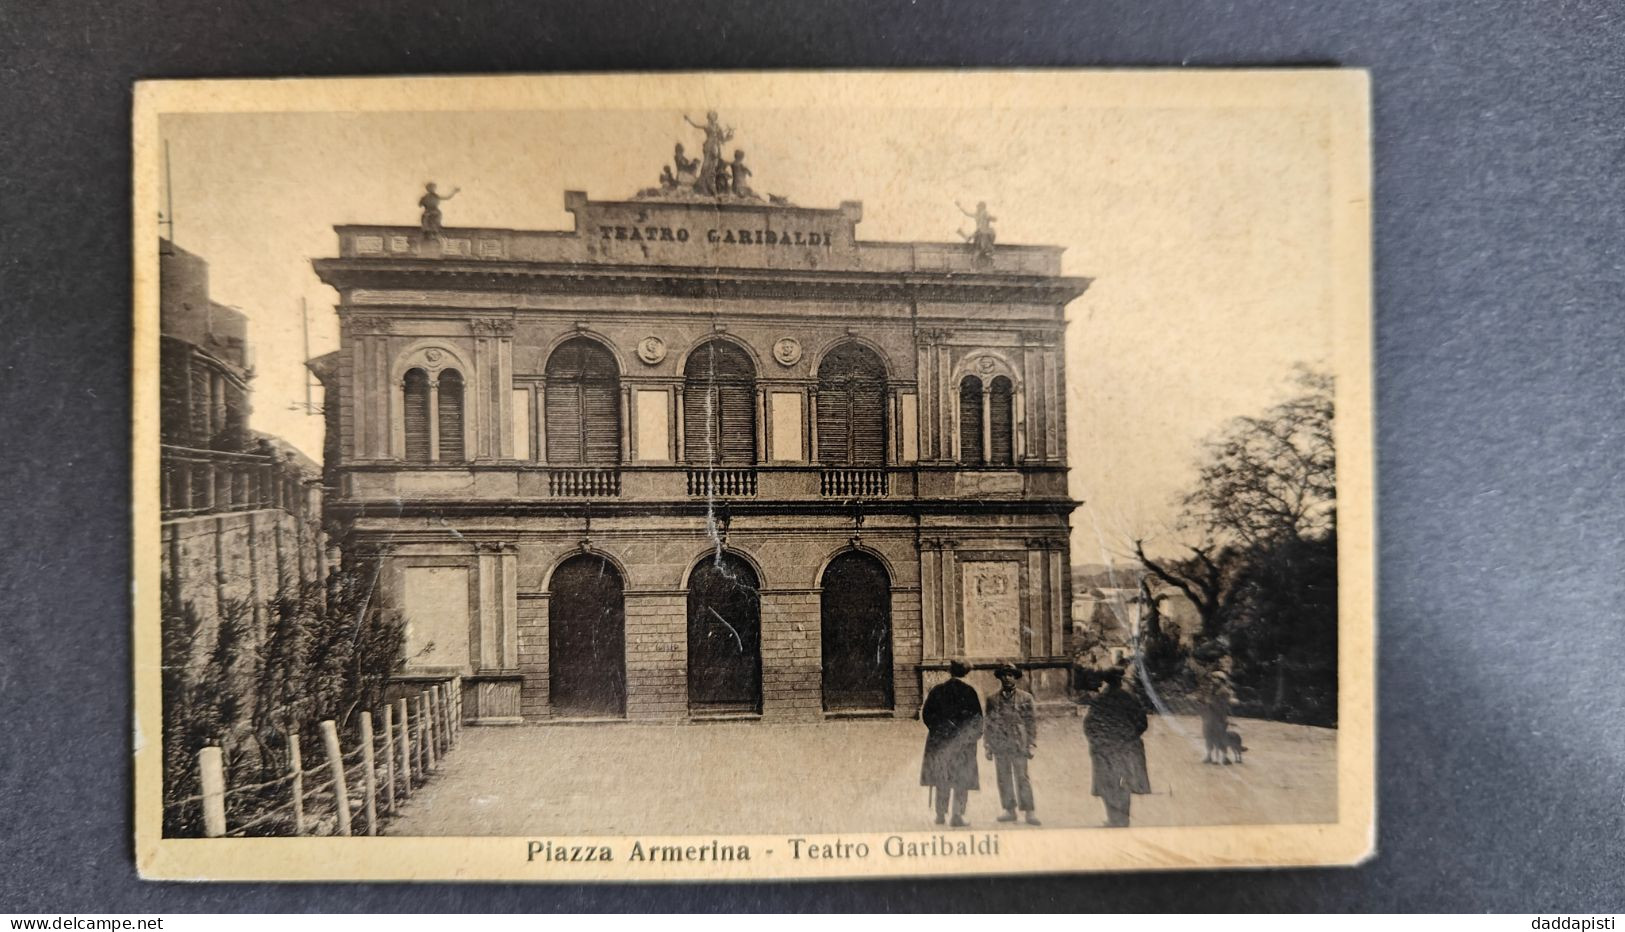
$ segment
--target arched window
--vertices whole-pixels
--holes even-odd
[[[685,368],[685,387],[683,407],[685,458],[690,464],[754,464],[756,455],[755,368],[749,356],[736,345],[720,340],[713,340],[696,349],[688,358]]]
[[[988,414],[990,443],[988,461],[1000,465],[1014,465],[1013,404],[1013,387],[1010,380],[1003,375],[993,378],[988,394]]]
[[[549,357],[546,370],[544,421],[547,457],[550,463],[614,464],[620,462],[621,434],[618,367],[608,350],[591,339],[575,338],[561,345]]]
[[[818,458],[821,463],[849,465],[884,465],[886,458],[886,372],[884,364],[874,352],[857,343],[846,343],[832,350],[820,364],[817,406]]]
[[[420,368],[412,368],[405,374],[403,390],[404,404],[405,457],[408,462],[426,463],[431,461],[429,381],[426,371]]]
[[[459,462],[465,459],[464,428],[464,379],[455,368],[439,371],[437,378],[438,388],[437,394],[438,460],[442,462]]]
[[[980,463],[984,461],[983,427],[983,384],[977,376],[967,376],[961,381],[959,399],[959,433],[960,439],[959,460],[965,463]]]

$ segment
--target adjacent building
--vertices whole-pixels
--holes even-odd
[[[160,241],[160,468],[164,583],[176,609],[188,604],[211,628],[225,606],[237,602],[258,613],[281,587],[321,578],[324,562],[319,473],[316,464],[290,445],[250,428],[252,366],[244,313],[211,300],[207,261],[165,239]]]
[[[1070,617],[1064,309],[1089,283],[1060,273],[1059,247],[995,245],[990,231],[962,243],[861,241],[861,204],[814,210],[727,189],[725,173],[703,194],[681,163],[676,177],[627,201],[564,193],[573,229],[440,228],[437,204],[423,226],[340,225],[337,256],[315,261],[316,273],[338,293],[341,349],[311,365],[327,386],[329,509],[353,553],[380,561],[380,597],[408,622],[407,675],[462,677],[466,714],[484,722],[604,718],[809,720],[845,715],[910,715],[956,656],[986,670],[1002,660],[1021,664],[1040,695],[1065,692]]]

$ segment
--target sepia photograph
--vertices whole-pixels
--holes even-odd
[[[1354,864],[1374,852],[1375,521],[1372,464],[1369,99],[1363,71],[778,73],[142,82],[134,120],[136,858],[143,877],[202,880],[725,880]]]

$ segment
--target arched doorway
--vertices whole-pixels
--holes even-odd
[[[556,716],[579,717],[618,717],[624,715],[626,694],[623,578],[608,560],[594,554],[582,554],[569,559],[555,570],[551,582],[549,606],[549,681],[551,709]]]
[[[824,709],[830,711],[892,710],[893,702],[892,648],[889,575],[878,559],[862,551],[850,550],[839,555],[826,567],[821,582],[821,613]]]
[[[696,712],[761,712],[760,604],[759,579],[750,565],[736,554],[725,552],[704,558],[690,574],[688,593],[688,679],[690,710]]]

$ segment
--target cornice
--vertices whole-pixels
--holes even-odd
[[[898,272],[811,271],[740,268],[627,266],[397,259],[327,258],[315,260],[314,267],[323,282],[341,291],[356,288],[452,288],[588,295],[660,294],[688,298],[800,298],[922,300],[948,302],[1000,302],[1016,300],[1042,304],[1064,304],[1084,294],[1092,280],[1084,277],[1031,275]]]
[[[594,520],[611,517],[704,517],[713,506],[704,500],[628,501],[610,499],[453,501],[433,499],[403,499],[376,503],[336,500],[326,503],[327,516],[347,521],[383,518],[566,518],[579,521],[589,510]],[[1065,497],[998,500],[920,499],[895,500],[875,499],[863,501],[866,516],[1016,515],[1044,515],[1065,517],[1081,503]],[[731,516],[810,516],[851,518],[854,506],[846,500],[777,500],[729,499],[728,505]]]

